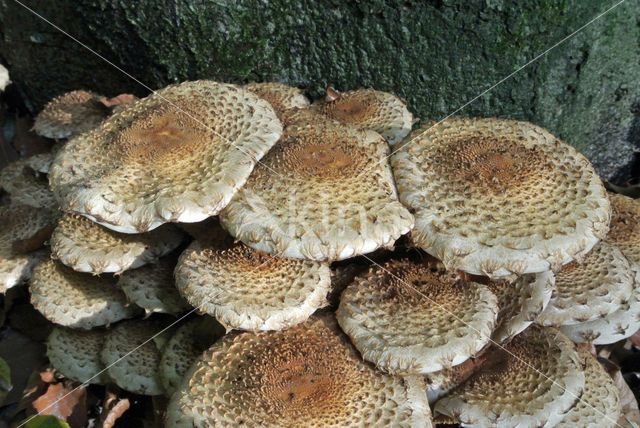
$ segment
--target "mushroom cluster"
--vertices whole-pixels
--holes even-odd
[[[472,426],[615,426],[622,415],[619,393],[597,359],[575,343],[606,344],[628,337],[640,328],[640,201],[608,193],[586,158],[546,130],[527,122],[489,118],[451,118],[410,131],[416,121],[401,98],[371,88],[342,93],[330,87],[325,98],[311,103],[300,90],[278,83],[252,83],[241,86],[202,80],[177,84],[112,110],[97,95],[79,90],[54,99],[36,120],[35,131],[55,139],[69,138],[54,154],[20,160],[0,173],[0,186],[11,195],[11,205],[0,207],[4,227],[0,250],[2,291],[28,280],[33,306],[56,326],[46,344],[51,364],[67,377],[78,382],[113,383],[132,393],[171,396],[165,417],[167,427],[203,427],[223,425],[292,426],[432,426],[435,421]]]

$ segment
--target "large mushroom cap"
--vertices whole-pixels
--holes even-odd
[[[326,97],[315,102],[313,108],[320,113],[339,122],[376,131],[382,135],[392,145],[401,141],[411,130],[414,120],[413,116],[406,107],[406,102],[390,93],[371,89],[362,89],[344,92],[339,92],[332,88],[328,88]]]
[[[49,336],[47,342],[47,356],[54,367],[69,379],[83,383],[100,384],[107,384],[110,380],[100,359],[100,353],[104,343],[105,331],[97,329],[86,331],[55,326]]]
[[[252,82],[243,86],[243,88],[254,93],[269,102],[280,119],[284,112],[292,109],[309,107],[309,101],[301,89],[285,85],[281,83],[273,82],[261,82],[263,83]]]
[[[540,272],[560,266],[585,255],[608,230],[610,208],[604,187],[586,158],[542,128],[529,123],[502,119],[449,118],[437,124],[420,129],[406,138],[406,143],[390,158],[401,200],[415,215],[416,225],[412,233],[413,242],[444,262],[449,269],[461,269],[473,274],[497,276]]]
[[[609,194],[612,210],[610,229],[608,234],[606,240],[621,250],[629,260],[640,265],[640,201],[618,194]]]
[[[11,163],[3,168],[0,172],[0,187],[10,194],[12,203],[28,205],[38,208],[42,207],[52,209],[57,209],[57,203],[52,192],[49,188],[47,179],[42,171],[47,168],[47,162],[51,161],[53,157],[51,153],[45,153],[27,158],[23,158]]]
[[[79,213],[116,231],[128,233],[145,232],[169,221],[196,222],[215,214],[227,204],[231,197],[243,184],[256,163],[281,135],[281,125],[270,105],[252,93],[235,86],[208,81],[195,81],[167,87],[146,98],[128,105],[112,116],[99,127],[70,141],[60,150],[50,170],[50,184],[63,209]]]
[[[365,359],[374,363],[385,371],[407,373],[424,373],[433,372],[459,364],[472,356],[488,343],[497,318],[497,299],[485,285],[471,282],[466,283],[444,273],[433,272],[428,267],[405,260],[388,262],[385,266],[371,269],[368,274],[359,277],[343,292],[336,316],[342,328]]]
[[[114,272],[119,273],[129,269],[133,269],[158,260],[158,258],[167,254],[181,244],[185,236],[176,226],[168,224],[142,234],[126,234],[117,232],[99,225],[84,217],[77,214],[67,213],[61,218],[52,234],[50,242],[54,257],[77,271],[98,274],[106,272]]]
[[[86,329],[110,324],[119,320],[132,317],[139,313],[139,308],[128,303],[124,294],[116,285],[116,279],[109,276],[99,277],[77,272],[51,259],[39,262],[34,268],[32,277],[30,281],[31,303],[39,311],[50,321],[64,326]]]
[[[502,348],[495,347],[483,356],[485,363],[464,383],[437,401],[434,408],[434,414],[441,414],[452,417],[464,426],[505,426],[514,427],[553,426],[578,402],[583,391],[585,383],[585,375],[582,363],[572,342],[555,329],[532,326],[516,337]]]
[[[317,260],[339,260],[370,252],[380,247],[392,245],[399,236],[409,231],[413,225],[413,217],[398,201],[391,171],[386,162],[389,147],[378,134],[327,122],[290,126],[283,137],[256,168],[245,185],[222,212],[220,218],[222,225],[236,238],[256,249],[289,257]]]
[[[276,332],[245,333],[225,336],[208,349],[190,370],[174,400],[179,398],[179,407],[186,416],[192,418],[196,427],[220,425],[331,427],[336,426],[430,426],[429,411],[422,379],[418,376],[396,377],[381,373],[362,360],[332,319],[325,317],[311,319],[290,329]]]

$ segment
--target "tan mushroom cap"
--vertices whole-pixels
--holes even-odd
[[[103,346],[106,332],[104,330],[96,329],[86,331],[82,330],[76,330],[63,327],[55,326],[49,336],[47,342],[47,356],[54,368],[60,372],[66,377],[77,382],[95,384],[105,384],[111,381],[104,370],[105,366],[100,359],[100,352]]]
[[[72,137],[79,135],[96,127],[108,116],[110,112],[109,108],[100,102],[101,96],[91,92],[82,90],[75,90],[59,96],[50,101],[36,117],[33,128],[36,133],[42,136],[55,139]]]
[[[485,363],[464,383],[437,401],[434,407],[434,414],[442,414],[451,417],[464,426],[516,426],[520,427],[553,426],[557,423],[575,406],[583,392],[585,383],[585,376],[583,364],[572,342],[555,329],[532,326],[516,337],[502,348],[495,347],[483,356]]]
[[[581,343],[588,342],[597,345],[609,344],[617,342],[631,336],[640,329],[640,268],[636,263],[632,263],[632,268],[634,272],[634,287],[630,298],[622,304],[620,308],[614,312],[592,321],[577,324],[561,326],[560,330],[575,342]]]
[[[164,393],[159,369],[161,354],[152,338],[163,330],[159,323],[148,320],[128,320],[120,323],[110,330],[105,338],[104,346],[100,354],[101,361],[107,368],[107,373],[120,388],[133,393],[145,395],[158,395]]]
[[[622,414],[622,408],[618,389],[610,375],[592,354],[585,349],[579,348],[577,353],[585,362],[585,387],[579,403],[555,426],[559,428],[582,427],[580,428],[606,428],[618,426],[617,422]]]
[[[416,225],[412,233],[414,243],[444,262],[448,269],[459,269],[475,274],[493,277],[555,270],[574,259],[580,259],[607,233],[610,214],[610,207],[602,182],[584,156],[543,129],[530,123],[503,119],[449,118],[440,123],[419,129],[406,138],[406,143],[390,158],[401,200],[415,215]]]
[[[38,208],[42,207],[52,209],[57,209],[57,203],[53,194],[48,185],[46,177],[41,170],[46,168],[47,157],[49,161],[53,158],[51,154],[43,154],[27,158],[23,158],[13,162],[4,167],[0,172],[0,187],[10,194],[12,203],[28,205]]]
[[[290,125],[284,136],[256,168],[247,182],[220,215],[220,222],[233,236],[255,249],[288,257],[316,260],[339,260],[371,252],[381,247],[391,246],[399,236],[408,232],[413,226],[413,217],[398,201],[391,171],[385,159],[390,149],[379,135],[372,131],[366,131],[327,122]]]
[[[181,296],[175,285],[174,274],[177,258],[173,256],[167,256],[159,259],[156,263],[146,265],[142,267],[124,272],[119,278],[117,284],[125,294],[128,300],[145,310],[147,314],[157,312],[178,315],[188,310],[190,306]]]
[[[427,267],[407,260],[399,261],[387,262],[383,267],[374,267],[366,274],[359,277],[343,292],[336,315],[338,322],[365,360],[373,362],[378,368],[393,373],[429,373],[460,364],[475,354],[488,343],[496,321],[498,308],[496,297],[485,285],[471,282],[464,282],[442,272],[434,272]]]
[[[167,222],[196,222],[218,213],[244,183],[258,160],[280,137],[281,125],[270,105],[252,93],[234,86],[210,81],[193,81],[168,87],[127,106],[104,122],[101,126],[70,141],[57,154],[49,174],[51,186],[63,209],[79,213],[113,230],[128,233],[145,232]]]
[[[303,90],[280,83],[274,82],[262,82],[264,83],[251,82],[241,87],[252,92],[269,102],[279,118],[285,111],[298,108],[308,108],[310,104],[308,99],[304,94]]]
[[[67,213],[59,221],[57,226],[53,232],[50,243],[53,255],[63,263],[77,271],[98,274],[108,272],[120,273],[129,269],[133,269],[156,261],[173,250],[183,242],[185,236],[176,226],[169,224],[163,225],[156,229],[142,234],[124,234],[104,227],[78,214]]]
[[[609,243],[613,244],[622,251],[629,260],[640,265],[640,201],[622,195],[609,193],[609,198],[612,209],[612,214],[609,232],[606,239]]]
[[[325,98],[314,102],[313,109],[323,115],[343,123],[373,130],[379,133],[392,145],[401,141],[411,130],[414,120],[413,116],[406,106],[406,102],[390,93],[371,89],[361,89],[344,92],[339,92],[330,87]]]
[[[213,316],[228,329],[261,330],[278,330],[287,328],[304,321],[317,309],[326,305],[326,297],[330,289],[330,270],[328,264],[314,261],[278,257],[254,250],[242,244],[230,245],[224,242],[211,242],[206,244],[195,241],[182,253],[175,271],[176,286],[189,303],[203,312]]]
[[[77,272],[53,260],[43,260],[34,267],[32,277],[30,281],[31,303],[39,311],[51,322],[69,327],[88,329],[113,323],[122,319],[134,317],[141,309],[128,303],[124,294],[116,285],[116,279],[110,276],[99,277]]]
[[[190,370],[174,399],[178,399],[180,409],[186,417],[193,418],[195,427],[219,425],[331,427],[338,426],[407,426],[422,427],[431,426],[429,409],[424,390],[424,383],[420,376],[397,377],[384,374],[363,361],[333,320],[326,316],[315,318],[284,331],[234,334],[225,336],[208,349]]]
[[[0,206],[0,253],[0,294],[30,278],[33,266],[40,260],[48,256],[48,250],[43,249],[22,253],[16,253],[13,248],[14,242],[31,238],[44,228],[51,227],[55,224],[54,214],[50,210],[23,205],[12,204],[7,206]]]
[[[556,288],[548,305],[536,321],[540,324],[558,326],[582,323],[605,317],[619,309],[629,301],[634,287],[634,272],[630,263],[620,250],[606,242],[601,241],[589,252],[581,263],[572,262],[564,266],[556,275]]]

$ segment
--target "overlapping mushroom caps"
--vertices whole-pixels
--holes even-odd
[[[269,102],[280,119],[283,113],[289,110],[299,108],[303,109],[309,107],[309,101],[301,89],[285,85],[281,83],[273,82],[252,82],[243,86],[243,88],[254,93]]]
[[[414,243],[443,261],[447,268],[493,277],[555,270],[574,259],[580,259],[607,233],[610,215],[610,206],[602,183],[585,157],[543,129],[530,123],[502,119],[450,118],[437,124],[415,131],[391,158],[391,162],[401,200],[415,215],[416,225],[412,233]]]
[[[413,225],[413,217],[398,201],[391,171],[386,162],[389,148],[380,135],[372,131],[359,130],[328,121],[316,123],[299,123],[288,127],[283,137],[255,169],[246,184],[219,215],[222,225],[234,236],[252,248],[289,257],[316,260],[340,260],[373,251],[380,247],[391,246],[399,236],[409,231]]]
[[[420,376],[397,377],[384,374],[363,361],[329,316],[313,318],[304,323],[283,331],[238,334],[225,336],[208,349],[190,370],[169,406],[172,412],[166,416],[173,421],[176,412],[191,420],[195,427],[222,425],[323,427],[332,426],[406,426],[423,427],[430,426],[430,413],[424,390],[424,383]]]
[[[168,87],[129,105],[113,115],[99,127],[68,142],[57,155],[49,172],[50,184],[63,210],[76,212],[113,230],[128,233],[145,232],[169,221],[196,222],[215,214],[226,205],[232,196],[243,184],[256,163],[281,135],[281,125],[270,105],[252,93],[234,86],[210,81],[193,81]]]
[[[110,381],[105,371],[105,367],[99,357],[104,344],[106,331],[95,329],[87,331],[55,326],[49,336],[47,342],[47,356],[55,369],[59,371],[66,377],[75,381],[82,382],[104,384]]]
[[[12,203],[28,205],[38,208],[42,207],[52,209],[57,209],[57,203],[50,189],[45,175],[53,158],[52,153],[44,153],[15,161],[4,167],[0,172],[0,187],[10,194]]]
[[[606,239],[610,243],[614,245],[621,250],[628,259],[634,263],[640,264],[640,201],[618,194],[609,194],[612,210],[611,227]]]

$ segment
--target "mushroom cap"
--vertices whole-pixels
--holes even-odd
[[[82,383],[86,382],[92,384],[107,384],[110,380],[104,369],[105,365],[100,361],[100,352],[103,346],[106,332],[102,330],[96,329],[86,331],[54,326],[47,340],[47,355],[54,368],[70,379]]]
[[[408,232],[413,226],[413,217],[398,201],[391,171],[385,159],[390,148],[377,133],[326,122],[290,125],[283,137],[255,169],[246,184],[220,214],[221,224],[235,237],[251,247],[269,253],[276,253],[287,257],[317,260],[339,260],[374,251],[380,247],[392,245],[399,236]]]
[[[191,307],[181,296],[175,285],[174,270],[178,257],[167,256],[159,259],[156,263],[146,265],[142,267],[124,272],[119,278],[117,284],[125,294],[128,300],[145,310],[148,314],[156,312],[179,315]]]
[[[98,274],[106,272],[120,273],[129,269],[133,269],[156,261],[173,250],[183,242],[185,236],[176,226],[169,224],[163,225],[156,229],[142,234],[124,234],[104,227],[78,214],[66,213],[59,221],[51,237],[50,243],[53,255],[63,263],[77,271]]]
[[[48,251],[43,249],[24,253],[16,253],[13,249],[13,243],[20,240],[29,239],[44,228],[53,226],[55,222],[54,215],[51,211],[26,205],[13,204],[5,206],[0,206],[0,250],[0,293],[4,293],[9,289],[19,284],[30,277],[33,266],[40,260],[48,256]]]
[[[0,187],[10,194],[12,203],[28,205],[39,208],[57,209],[57,203],[53,194],[49,187],[46,179],[41,170],[46,167],[47,157],[52,159],[52,155],[48,153],[47,154],[37,155],[32,157],[19,159],[5,166],[0,172]]]
[[[434,272],[427,267],[407,260],[399,261],[393,260],[380,267],[374,267],[366,275],[360,276],[343,292],[336,317],[340,325],[365,360],[373,362],[378,368],[393,373],[429,373],[460,364],[475,354],[488,343],[496,321],[498,308],[496,296],[483,284],[461,281],[443,272]]]
[[[64,210],[76,212],[116,231],[128,233],[145,232],[167,222],[196,222],[218,213],[244,183],[257,162],[281,135],[281,125],[270,105],[252,93],[234,86],[210,81],[193,81],[167,87],[145,98],[130,104],[104,122],[101,126],[70,141],[58,152],[49,174],[51,187]]]
[[[564,266],[556,275],[556,286],[549,304],[536,320],[539,324],[551,326],[558,326],[582,323],[605,317],[614,312],[629,301],[634,287],[634,278],[635,274],[630,263],[620,250],[606,242],[601,241],[587,254],[581,263],[572,262]]]
[[[585,384],[584,391],[577,404],[555,427],[560,428],[581,427],[588,428],[606,428],[619,426],[617,422],[622,415],[622,408],[618,389],[610,375],[592,354],[584,348],[578,348],[578,354],[585,362]]]
[[[264,82],[260,83],[252,82],[241,87],[252,92],[269,102],[280,119],[280,117],[285,111],[297,108],[308,108],[310,104],[302,89],[275,82]]]
[[[560,330],[572,340],[579,343],[587,342],[597,345],[609,344],[617,342],[631,336],[640,329],[640,266],[635,263],[631,264],[634,274],[634,287],[631,295],[627,301],[623,303],[619,309],[612,313],[592,321],[576,324],[561,326]]]
[[[502,348],[494,347],[483,356],[485,363],[467,380],[436,402],[434,408],[434,414],[439,413],[453,418],[464,426],[516,426],[520,427],[541,426],[553,426],[570,410],[575,406],[583,392],[585,381],[584,368],[573,343],[556,329],[531,326]]]
[[[33,129],[36,133],[44,137],[57,139],[77,136],[98,126],[110,113],[109,108],[100,102],[101,96],[91,92],[82,90],[75,90],[61,95],[51,100],[36,117]]]
[[[187,374],[174,400],[178,399],[180,410],[199,427],[221,425],[333,427],[338,426],[430,426],[430,416],[422,379],[418,376],[398,377],[382,373],[363,361],[331,318],[325,316],[313,318],[287,330],[268,332],[234,334],[225,336],[205,352]]]
[[[610,206],[602,183],[587,159],[576,150],[541,128],[530,123],[504,119],[451,118],[415,131],[390,159],[401,200],[415,214],[416,224],[411,236],[414,243],[444,262],[448,269],[457,269],[480,275],[494,277],[554,270],[571,261],[582,257],[607,233],[610,214]]]
[[[176,286],[189,303],[201,311],[213,316],[228,329],[261,330],[278,330],[290,327],[304,321],[317,309],[326,305],[326,297],[330,289],[330,270],[328,264],[320,262],[272,256],[248,247],[243,244],[228,245],[224,242],[212,242],[205,244],[195,241],[182,253],[175,271]]]
[[[414,122],[414,118],[407,108],[405,102],[391,93],[370,89],[361,89],[338,93],[334,88],[328,88],[326,98],[315,101],[312,108],[322,114],[341,123],[374,130],[379,133],[392,145],[401,141],[410,131]]]
[[[611,203],[612,213],[610,228],[606,240],[620,249],[629,260],[640,265],[640,201],[623,195],[609,193],[609,199]]]
[[[103,363],[107,368],[107,373],[120,388],[133,393],[145,395],[158,395],[164,393],[159,369],[161,354],[152,338],[163,330],[160,324],[149,319],[144,320],[129,320],[119,323],[107,333],[100,356]]]
[[[133,317],[139,313],[140,308],[128,303],[124,294],[116,285],[116,279],[110,276],[99,277],[77,272],[53,260],[49,259],[38,262],[34,268],[32,277],[30,281],[31,303],[39,311],[51,322],[65,326],[84,329],[90,329],[94,327],[108,325],[122,319]]]

